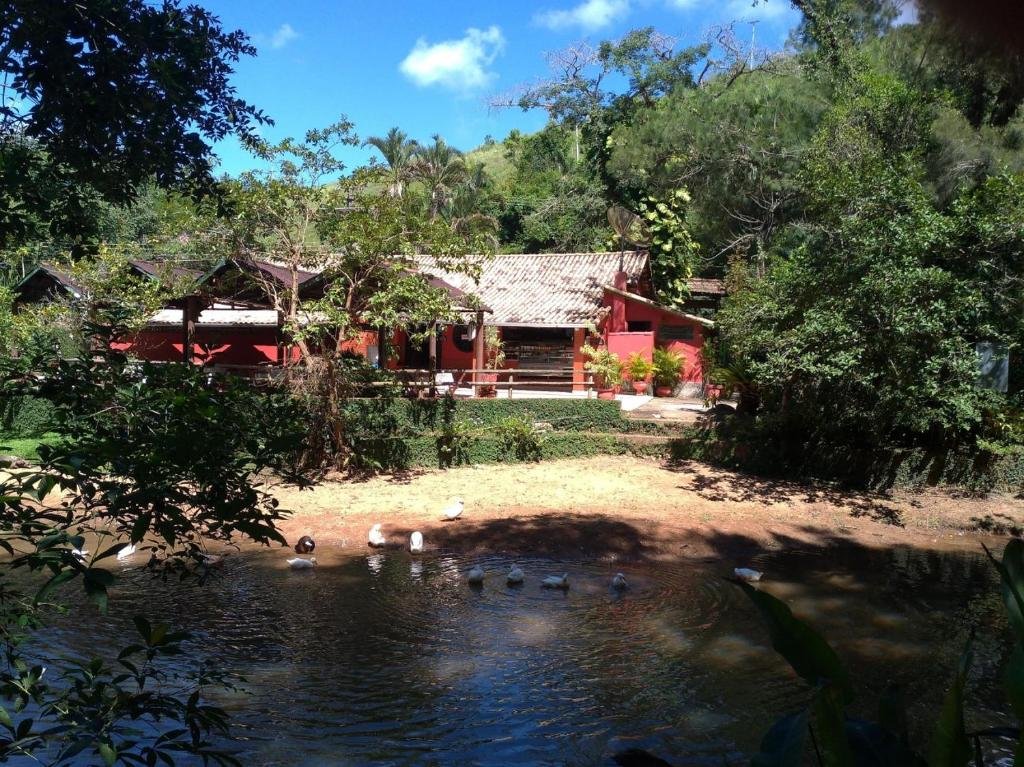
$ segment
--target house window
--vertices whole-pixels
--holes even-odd
[[[627,326],[628,332],[650,332],[652,329],[652,323],[649,321],[628,321]]]
[[[465,353],[469,353],[473,352],[474,343],[470,333],[470,326],[466,325],[455,325],[453,328],[453,343],[458,350]]]
[[[661,325],[659,332],[659,340],[664,342],[669,341],[690,341],[694,340],[694,329],[693,325]]]

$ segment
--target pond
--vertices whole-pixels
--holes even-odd
[[[242,691],[215,695],[233,715],[235,744],[245,765],[608,765],[615,750],[642,746],[678,765],[744,765],[770,722],[804,702],[807,690],[774,652],[752,604],[724,578],[737,562],[721,560],[627,566],[527,557],[465,557],[438,553],[414,558],[403,551],[340,557],[319,549],[317,570],[290,572],[280,550],[238,553],[206,584],[156,581],[144,568],[128,566],[112,595],[110,617],[86,637],[69,620],[45,632],[52,651],[76,656],[122,645],[133,614],[143,613],[194,633],[193,650],[246,677]],[[890,680],[901,684],[909,701],[915,742],[925,743],[970,625],[979,627],[968,706],[971,725],[1010,724],[998,678],[1008,641],[992,568],[981,554],[835,548],[764,553],[744,563],[767,573],[762,587],[783,598],[830,639],[852,671],[861,713],[873,717],[878,696]],[[566,592],[541,589],[540,577],[567,572],[572,587]],[[467,585],[464,572],[480,563],[489,574],[481,589]],[[521,587],[506,586],[504,574],[514,561],[527,572]],[[626,573],[631,588],[619,596],[608,587],[616,570]]]

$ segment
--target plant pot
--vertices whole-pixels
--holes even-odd
[[[659,397],[671,397],[674,392],[674,388],[670,386],[659,386],[661,385],[655,387],[655,395]]]
[[[614,388],[610,388],[606,389],[597,389],[597,398],[604,400],[614,400],[616,392]]]
[[[646,393],[648,389],[648,381],[633,381],[632,385],[635,395],[642,395]]]
[[[497,373],[480,373],[477,379],[479,396],[483,398],[495,398],[497,395],[497,387],[489,384],[497,383],[498,377]]]

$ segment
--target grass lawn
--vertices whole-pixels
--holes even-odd
[[[38,460],[38,446],[45,444],[55,444],[60,438],[58,434],[48,433],[39,437],[26,438],[9,436],[0,434],[0,454],[7,455],[13,455],[28,460]]]

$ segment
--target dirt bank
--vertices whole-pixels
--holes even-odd
[[[429,548],[510,552],[527,551],[621,560],[691,556],[739,557],[766,548],[844,544],[871,546],[904,545],[936,549],[959,548],[1024,528],[1024,500],[1003,495],[975,498],[939,492],[876,494],[837,489],[831,486],[766,480],[690,462],[672,466],[632,457],[599,457],[528,465],[492,465],[352,481],[325,482],[311,490],[275,489],[282,505],[296,513],[282,528],[290,540],[311,533],[322,544],[354,552],[366,550],[366,532],[374,522],[381,522],[392,546],[402,547],[412,529],[423,531]],[[465,499],[466,511],[461,521],[443,522],[440,511],[456,496]]]

